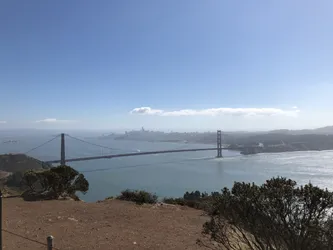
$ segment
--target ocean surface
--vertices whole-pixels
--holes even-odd
[[[241,155],[237,152],[223,150],[223,159],[217,159],[215,151],[177,153],[128,157],[67,163],[71,166],[84,174],[90,183],[89,193],[80,196],[85,201],[92,202],[117,195],[124,189],[143,189],[155,193],[160,197],[180,197],[187,191],[219,191],[224,187],[231,187],[235,181],[253,182],[260,184],[271,177],[281,176],[291,178],[302,184],[310,182],[315,185],[333,190],[333,151],[316,151],[261,154],[245,156]],[[209,147],[211,145],[125,141],[106,139],[88,138],[76,136],[80,139],[115,149],[104,149],[66,137],[66,158],[82,157],[131,152],[172,149],[182,149],[202,147]],[[12,135],[0,136],[0,153],[26,153],[41,160],[53,160],[60,159],[60,137],[47,144],[30,152],[29,150],[53,138],[54,134],[37,134],[31,135]],[[2,143],[7,139],[18,140],[18,143]]]

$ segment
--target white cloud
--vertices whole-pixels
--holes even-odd
[[[45,118],[47,119],[38,120],[35,122],[40,123],[63,123],[76,122],[73,120],[59,120],[55,118]]]
[[[130,113],[133,114],[142,114],[157,115],[161,115],[163,112],[163,110],[152,109],[149,107],[139,107],[141,108],[136,108],[131,111]]]
[[[6,124],[8,122],[6,121],[0,121],[0,124]]]
[[[279,115],[292,116],[296,116],[300,111],[296,106],[291,110],[284,110],[276,108],[214,108],[197,110],[191,109],[187,109],[171,111],[167,111],[155,109],[148,107],[143,107],[139,108],[135,108],[129,113],[134,114],[148,115],[171,116],[214,116],[221,115],[244,116],[264,116]]]

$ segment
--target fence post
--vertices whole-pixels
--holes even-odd
[[[0,191],[0,250],[4,249],[3,248],[2,233],[3,227],[2,229],[3,223],[3,215],[2,211],[3,206],[2,202],[3,204],[2,200],[3,202],[3,194],[1,188]]]
[[[54,237],[51,235],[47,237],[47,250],[53,250],[53,241]]]

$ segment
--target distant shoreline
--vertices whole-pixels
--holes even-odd
[[[333,150],[333,146],[332,148],[318,149],[314,149],[302,148],[292,149],[291,147],[277,148],[271,147],[267,147],[269,148],[263,148],[262,151],[255,153],[241,154],[244,155],[251,155],[267,153],[278,153],[297,152],[318,151],[326,151]],[[191,145],[196,144],[215,145],[215,143],[209,142],[197,142],[189,141],[185,142],[182,140],[154,140],[156,141],[142,139],[128,138],[121,138],[117,137],[119,138],[113,138],[114,140],[133,141],[140,142],[163,143],[168,143],[189,144]],[[242,151],[241,147],[239,150],[235,149],[229,149],[225,148],[222,150],[236,151],[240,152]]]

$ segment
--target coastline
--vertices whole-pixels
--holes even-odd
[[[270,147],[262,148],[261,151],[253,153],[243,154],[244,155],[262,154],[269,153],[279,153],[296,152],[317,151],[326,151],[333,150],[333,146],[332,148],[319,149],[299,148],[286,147],[288,146],[284,147],[280,147],[282,148],[276,147]],[[183,144],[188,144],[193,145],[197,144],[210,145],[216,145],[216,143],[208,142],[186,141],[188,142],[184,143],[184,141],[180,140],[158,140],[154,141],[141,139],[137,139],[131,138],[132,139],[122,138],[113,138],[113,140],[129,141],[133,141],[137,142],[139,141],[143,142],[160,143],[168,143]],[[236,149],[232,148],[234,149],[223,148],[223,150],[234,151],[242,152],[243,148]]]

